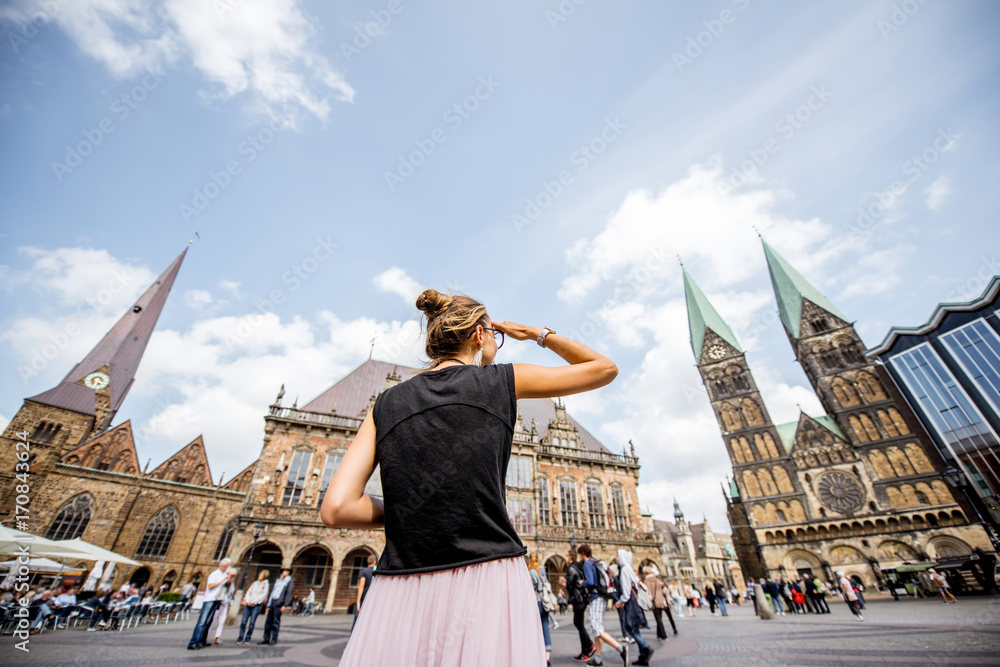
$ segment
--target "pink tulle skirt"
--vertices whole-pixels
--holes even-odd
[[[340,662],[340,667],[396,667],[402,665],[422,667],[521,667],[544,666],[546,661],[539,610],[524,558],[517,557],[495,560],[451,570],[402,576],[375,576],[351,637]]]

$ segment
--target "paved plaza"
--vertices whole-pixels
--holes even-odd
[[[729,618],[715,617],[701,609],[697,617],[678,619],[679,635],[666,642],[652,641],[656,653],[651,664],[684,666],[805,665],[1000,665],[1000,599],[964,598],[956,605],[947,605],[931,600],[870,599],[864,622],[855,622],[843,602],[831,602],[832,615],[783,616],[768,622],[758,621],[749,606],[731,608]],[[194,624],[194,619],[164,626],[146,625],[121,632],[86,633],[82,629],[52,632],[31,638],[29,654],[14,649],[12,636],[4,636],[0,645],[0,664],[9,667],[48,665],[102,665],[123,667],[188,664],[215,665],[336,666],[348,639],[351,617],[341,615],[311,618],[284,617],[280,644],[273,646],[235,646],[236,628],[226,628],[223,644],[192,653],[184,649]],[[553,665],[572,665],[578,644],[570,613],[558,617],[561,626],[553,632]],[[606,614],[606,628],[617,631],[617,614]],[[622,664],[608,659],[607,665]]]

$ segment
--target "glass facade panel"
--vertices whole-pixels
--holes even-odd
[[[321,480],[319,498],[318,502],[322,503],[322,499],[333,477],[344,456],[337,454],[332,454],[327,456],[325,465]]]
[[[896,356],[890,361],[942,438],[946,442],[963,450],[970,447],[977,448],[996,444],[996,440],[982,415],[969,399],[939,358],[934,350],[924,345]]]
[[[941,336],[942,340],[949,351],[960,363],[985,399],[996,409],[1000,410],[1000,338],[992,328],[982,319],[962,328]]]
[[[282,501],[282,505],[290,505],[297,504],[301,498],[312,454],[311,452],[295,451],[291,462]]]
[[[606,529],[604,514],[603,497],[601,485],[596,483],[588,483],[586,486],[586,493],[589,527],[596,529]]]
[[[560,494],[561,516],[563,526],[579,527],[579,515],[576,483],[572,481],[560,480],[559,484]]]
[[[539,494],[539,520],[542,525],[551,525],[549,493],[549,480],[546,478],[539,478],[538,482]]]
[[[613,522],[615,530],[625,530],[627,526],[623,488],[616,486],[611,487],[612,503],[612,507],[614,514]]]
[[[511,521],[518,534],[530,534],[532,530],[531,502],[524,500],[508,500],[508,510]]]
[[[506,486],[509,488],[531,488],[532,480],[532,466],[531,457],[513,455],[508,464],[506,479]]]
[[[925,344],[893,357],[890,363],[918,404],[921,411],[955,458],[968,470],[971,465],[979,471],[979,475],[969,477],[984,496],[1000,491],[1000,480],[995,473],[1000,447],[995,434],[980,412],[933,349]],[[971,334],[963,338],[974,347],[978,345]],[[953,344],[960,346],[963,339],[956,337]],[[952,343],[947,342],[949,350],[953,350]],[[965,353],[970,358],[967,347]]]

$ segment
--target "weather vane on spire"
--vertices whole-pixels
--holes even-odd
[[[370,341],[370,349],[369,360],[373,359],[372,358],[374,347],[375,341],[377,337],[377,331],[373,336]]]

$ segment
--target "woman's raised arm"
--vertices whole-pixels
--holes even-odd
[[[369,411],[353,442],[349,447],[328,488],[320,509],[321,518],[326,526],[344,528],[375,528],[384,526],[384,509],[382,500],[365,494],[364,489],[375,468],[375,439],[376,433],[372,412]]]
[[[553,351],[571,365],[552,367],[529,364],[514,364],[516,398],[548,398],[576,394],[602,387],[613,381],[618,373],[618,368],[611,360],[579,342],[555,333],[550,333],[545,339],[545,347]],[[533,327],[505,321],[500,323],[493,321],[493,327],[516,340],[536,340],[542,331],[542,327]]]

